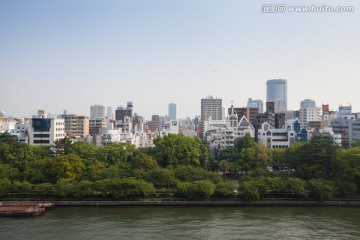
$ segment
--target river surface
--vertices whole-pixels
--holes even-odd
[[[44,216],[13,218],[0,218],[0,240],[28,239],[39,240],[66,240],[119,239],[133,240],[148,239],[165,240],[186,239],[222,240],[235,239],[342,239],[360,239],[360,208],[324,207],[58,207],[46,212]]]

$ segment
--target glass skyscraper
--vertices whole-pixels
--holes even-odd
[[[287,109],[287,80],[281,79],[273,79],[267,81],[267,102],[274,102],[275,111],[286,111]]]

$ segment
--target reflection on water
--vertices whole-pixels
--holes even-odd
[[[360,239],[360,208],[312,207],[107,207],[81,207],[58,207],[41,216],[30,218],[0,218],[0,239],[52,239],[56,240],[79,239],[89,240],[94,239],[203,239],[209,240],[216,239],[343,239]]]

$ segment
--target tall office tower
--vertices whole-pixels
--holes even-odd
[[[311,108],[315,108],[316,106],[316,104],[314,100],[308,99],[304,99],[304,100],[300,102],[300,109]]]
[[[267,83],[267,102],[274,102],[275,104],[275,111],[286,111],[287,109],[287,80],[281,79],[274,79],[272,80],[268,80]]]
[[[128,110],[130,114],[130,117],[134,116],[133,115],[133,102],[129,101],[128,100],[126,110]]]
[[[201,120],[202,136],[204,136],[204,122],[207,120],[222,120],[222,99],[214,98],[211,96],[209,96],[201,100]]]
[[[94,106],[90,106],[90,119],[100,119],[105,117],[105,106],[101,105],[92,105]]]
[[[249,98],[247,103],[247,107],[252,108],[258,108],[258,113],[263,113],[263,101],[261,100],[254,100],[251,98]]]
[[[113,107],[109,106],[107,108],[107,114],[106,115],[108,119],[111,119],[112,117],[112,108]]]
[[[168,114],[169,120],[176,120],[176,104],[174,103],[170,103],[168,106]]]

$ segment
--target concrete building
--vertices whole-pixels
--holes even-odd
[[[107,126],[107,121],[104,119],[89,119],[89,135],[94,136],[100,134],[100,129],[106,128]]]
[[[130,108],[118,107],[115,111],[115,119],[119,121],[124,121],[125,117],[130,117],[131,119],[133,112],[132,114],[132,109]]]
[[[152,117],[151,121],[147,121],[146,123],[147,127],[148,130],[152,132],[160,131],[161,130],[160,123],[160,116],[158,115],[152,115]]]
[[[168,116],[169,120],[175,120],[177,119],[177,115],[176,113],[177,109],[176,108],[176,104],[174,103],[170,103],[168,106]]]
[[[268,123],[263,123],[261,128],[258,131],[258,142],[259,144],[268,148],[287,148],[294,144],[296,140],[296,134],[295,132],[290,125],[288,125],[281,129],[277,129],[271,128],[270,124]]]
[[[49,118],[46,110],[39,110],[37,115],[32,117],[30,120],[28,132],[29,132],[29,145],[53,145],[56,140],[64,138],[66,136],[64,123],[64,119],[53,118]]]
[[[321,116],[321,108],[319,107],[312,107],[310,108],[304,108],[299,110],[299,120],[301,124],[301,128],[307,128],[307,126],[308,122],[313,121],[321,121],[322,117]]]
[[[205,133],[204,129],[204,125],[205,121],[210,120],[222,120],[223,118],[222,114],[223,110],[222,105],[222,99],[214,98],[211,96],[206,97],[208,98],[201,99],[201,121],[202,137],[205,137],[204,133]]]
[[[11,135],[16,136],[17,140],[20,142],[22,142],[28,144],[29,142],[29,126],[31,126],[27,123],[17,123],[15,126],[14,130],[10,133]]]
[[[209,144],[210,151],[214,152],[215,154],[219,152],[220,150],[228,148],[233,148],[234,146],[234,129],[228,126],[224,128],[214,129],[212,130],[207,132],[207,134],[206,139]]]
[[[90,119],[101,119],[105,117],[105,106],[101,105],[92,105],[94,106],[90,106]]]
[[[340,134],[341,136],[341,142],[342,146],[346,148],[350,146],[349,143],[349,131],[352,120],[348,119],[335,119],[331,121],[331,125],[332,129],[335,134]]]
[[[359,140],[360,140],[360,119],[356,119],[358,120],[352,121],[350,122],[349,127],[349,146],[350,146],[355,142]]]
[[[110,106],[107,107],[107,112],[106,116],[108,119],[112,119],[112,115],[113,117],[112,112],[112,107]]]
[[[337,113],[337,117],[335,118],[339,119],[343,119],[356,120],[356,114],[353,114],[352,111],[351,105],[347,106],[339,106],[339,111]]]
[[[252,108],[258,108],[258,113],[263,113],[263,101],[261,100],[253,100],[252,98],[248,98],[247,107]]]
[[[250,134],[251,138],[255,139],[255,129],[245,116],[243,116],[238,123],[238,124],[234,129],[234,138],[237,139],[245,137],[246,134]]]
[[[275,128],[283,128],[285,125],[286,120],[286,116],[285,112],[279,112],[275,113]]]
[[[341,139],[341,134],[336,134],[331,127],[325,127],[319,130],[319,135],[323,138],[329,138],[333,140],[336,145],[341,146],[342,146]]]
[[[240,119],[244,116],[246,117],[249,122],[253,125],[256,124],[256,117],[259,113],[259,109],[256,107],[235,107],[234,110],[236,112],[238,120],[239,119]],[[231,114],[231,108],[228,109],[228,114]]]
[[[277,111],[286,111],[287,109],[287,80],[281,79],[274,79],[272,80],[268,80],[267,83],[267,97],[266,101],[269,102],[274,102],[274,106],[275,106],[274,110]]]
[[[316,102],[314,100],[308,99],[304,99],[304,100],[300,102],[300,109],[311,108],[315,108],[316,106]]]
[[[68,114],[70,115],[65,115],[63,116],[64,120],[65,131],[69,137],[80,137],[84,138],[89,135],[89,117],[85,116],[79,116],[72,114]]]
[[[170,134],[179,134],[180,130],[180,122],[177,120],[172,120],[167,123],[165,129],[166,127],[166,131]]]

